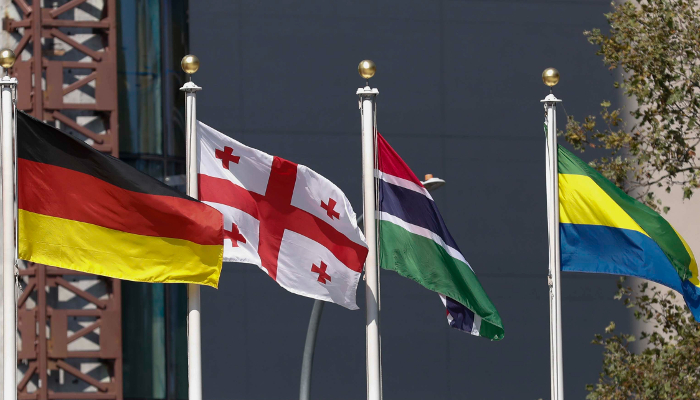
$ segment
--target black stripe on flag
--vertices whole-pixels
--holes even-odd
[[[65,168],[87,174],[126,190],[140,193],[192,199],[157,180],[139,171],[120,160],[109,155],[99,152],[87,144],[70,136],[51,126],[30,116],[20,110],[17,114],[17,150],[18,158]],[[76,187],[82,182],[75,182]],[[86,198],[91,194],[85,192]]]

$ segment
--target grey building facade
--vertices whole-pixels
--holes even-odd
[[[605,28],[610,1],[553,0],[517,1],[234,1],[202,0],[189,4],[190,49],[203,63],[193,80],[204,89],[198,94],[198,119],[254,148],[309,166],[341,186],[357,211],[361,212],[360,118],[355,91],[362,84],[355,67],[365,57],[375,61],[379,70],[370,85],[379,89],[377,121],[381,132],[419,177],[429,172],[449,182],[433,195],[451,232],[498,309],[505,324],[505,340],[492,342],[448,328],[439,296],[390,271],[381,271],[383,390],[386,399],[549,399],[549,360],[546,219],[542,98],[549,92],[539,77],[544,67],[557,67],[563,76],[554,93],[565,102],[559,109],[559,129],[564,128],[567,112],[578,117],[597,113],[602,99],[616,100],[612,76],[583,35],[584,29]],[[298,395],[301,357],[312,300],[287,293],[255,266],[225,263],[219,290],[202,288],[204,399],[295,399]],[[584,399],[586,383],[595,383],[602,363],[601,349],[590,344],[594,333],[601,333],[612,319],[623,329],[631,329],[627,309],[614,299],[616,277],[563,274],[564,371],[567,398]],[[365,395],[365,313],[330,305],[325,307],[314,363],[312,399],[362,399]],[[364,299],[364,287],[359,288],[358,298]]]

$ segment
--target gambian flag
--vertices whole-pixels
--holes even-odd
[[[392,270],[440,294],[443,301],[450,326],[475,335],[497,340],[503,339],[504,331],[501,319],[496,309],[486,294],[475,274],[450,234],[432,198],[420,181],[381,135],[377,134],[377,168],[374,175],[377,179],[379,199],[378,213],[379,251],[380,264],[382,268]]]
[[[223,219],[221,213],[205,204],[192,199],[129,166],[116,158],[106,155],[46,124],[18,111],[17,116],[18,232],[19,258],[37,263],[115,278],[145,282],[196,283],[217,287],[222,264],[223,248]]]
[[[568,271],[615,274],[644,278],[666,286],[682,293],[696,320],[700,321],[700,284],[696,259],[685,241],[664,218],[649,207],[629,196],[598,172],[560,145],[558,154],[561,254],[561,270]]]

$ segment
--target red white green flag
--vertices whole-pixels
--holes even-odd
[[[503,339],[504,331],[501,319],[495,307],[486,294],[475,274],[450,234],[430,194],[401,158],[381,135],[377,134],[377,168],[375,172],[378,188],[379,201],[377,214],[380,264],[382,268],[392,270],[438,293],[443,301],[450,326],[471,334],[497,340]]]

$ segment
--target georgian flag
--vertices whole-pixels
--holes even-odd
[[[340,189],[330,181],[309,168],[246,146],[198,121],[199,199],[220,211],[224,217],[224,261],[256,264],[281,286],[291,292],[313,298],[336,303],[350,309],[356,309],[356,289],[368,250],[362,233],[356,223],[356,216],[348,200]]]

